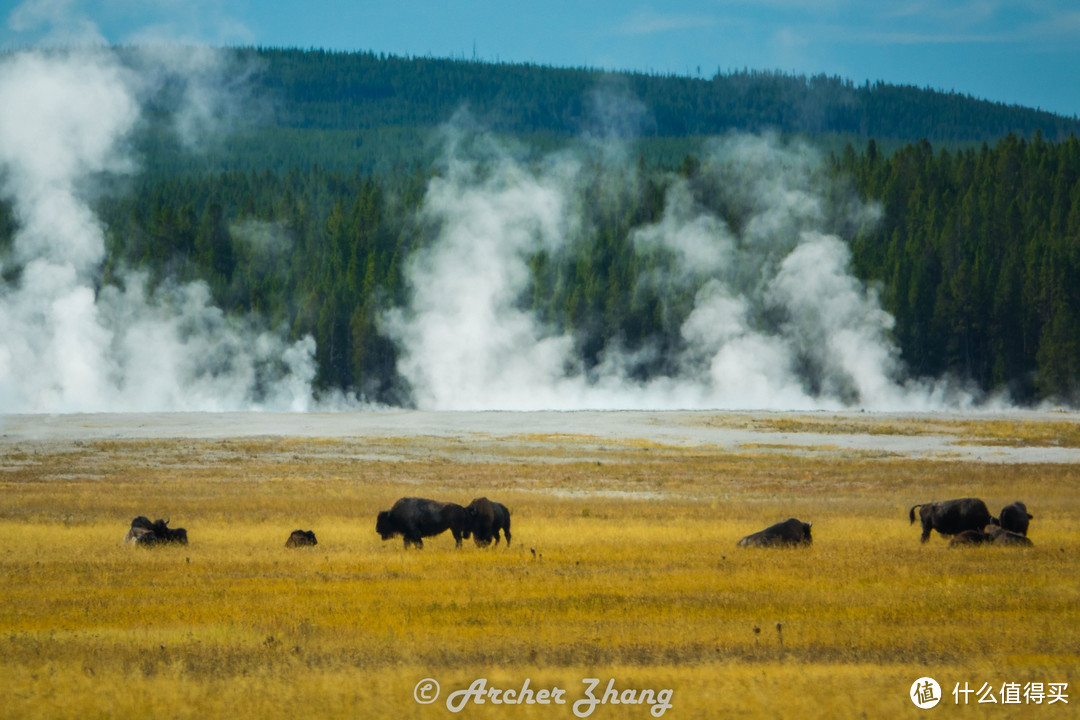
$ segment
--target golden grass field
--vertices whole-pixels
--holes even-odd
[[[0,718],[83,718],[572,718],[587,677],[625,689],[671,689],[669,718],[1077,718],[1080,672],[1080,467],[1073,464],[1009,464],[912,459],[885,452],[789,452],[768,442],[739,449],[560,434],[518,436],[32,440],[0,443]],[[424,550],[403,550],[400,538],[384,542],[374,532],[375,514],[407,494],[459,502],[484,494],[512,508],[512,546],[455,548],[450,533],[425,540]],[[984,498],[992,512],[1019,498],[1032,510],[1031,548],[952,548],[936,532],[925,546],[906,515],[915,503],[972,495]],[[1075,445],[1075,426],[1065,421],[1010,420],[1011,426],[965,421],[889,418],[884,433],[949,432],[960,442]],[[444,698],[480,678],[498,688],[563,688],[566,705],[473,705],[455,715]],[[814,545],[800,550],[736,549],[738,538],[790,516],[813,522]],[[190,545],[140,549],[121,543],[131,518],[141,513],[189,530]],[[1067,683],[1068,704],[1003,704],[1002,683]],[[945,695],[937,709],[919,710],[908,697],[911,683],[924,675],[937,678]],[[994,687],[999,703],[956,705],[955,684]],[[839,432],[822,418],[794,416],[764,430]],[[593,718],[655,718],[647,705],[597,705]],[[413,690],[427,677],[439,681],[442,695],[430,706],[416,703]],[[296,528],[315,530],[319,546],[286,550],[285,539]]]

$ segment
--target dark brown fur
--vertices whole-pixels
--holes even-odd
[[[1011,545],[1028,547],[1033,545],[1032,541],[1024,535],[998,527],[994,527],[989,530],[987,534],[991,542],[996,545]]]
[[[456,503],[446,503],[424,498],[407,497],[397,500],[390,510],[380,512],[377,517],[376,531],[385,541],[398,534],[403,535],[404,547],[408,548],[411,543],[419,548],[423,547],[422,538],[438,535],[449,529],[452,533],[457,547],[461,546],[462,537],[468,537],[468,526],[465,509]]]
[[[979,545],[991,542],[991,536],[980,530],[966,530],[953,536],[949,543],[950,547],[962,546]]]
[[[479,546],[487,546],[494,540],[495,544],[499,544],[500,530],[506,539],[507,547],[511,543],[510,520],[510,513],[507,507],[500,503],[491,501],[485,497],[473,499],[465,509],[467,514],[469,531],[473,534],[475,543]]]
[[[145,516],[138,516],[132,520],[129,530],[124,539],[128,543],[148,546],[171,543],[188,544],[187,530],[183,528],[168,528],[168,520],[159,519],[152,522]]]
[[[812,544],[811,529],[812,523],[804,523],[793,517],[785,521],[777,523],[761,531],[749,535],[741,539],[736,545],[743,547],[762,547],[808,545]]]
[[[922,529],[921,542],[925,543],[929,538],[932,530],[936,530],[942,535],[955,535],[968,530],[982,531],[987,525],[996,523],[996,519],[991,516],[984,502],[977,498],[963,498],[932,503],[917,504],[909,510],[909,521],[913,524],[915,517],[915,509],[919,507],[919,515]]]
[[[315,534],[310,530],[306,531],[298,529],[292,532],[285,545],[290,548],[297,547],[314,546],[318,544]]]
[[[1028,512],[1024,502],[1017,501],[1003,508],[999,517],[999,524],[1002,529],[1016,533],[1023,536],[1027,535],[1030,520],[1035,517]]]

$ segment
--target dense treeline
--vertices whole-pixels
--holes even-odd
[[[847,179],[862,198],[882,204],[882,221],[849,237],[857,276],[881,285],[883,306],[896,317],[894,337],[912,374],[929,377],[953,376],[971,380],[986,392],[1007,389],[1019,402],[1076,396],[1080,379],[1080,139],[1056,143],[1012,136],[978,149],[937,151],[925,140],[884,157],[874,143],[836,155],[828,171]],[[430,243],[439,229],[416,218],[429,177],[419,171],[388,177],[315,171],[230,173],[151,184],[105,208],[111,246],[105,281],[122,281],[121,267],[143,267],[157,280],[205,279],[218,302],[230,312],[258,312],[295,337],[310,333],[316,340],[320,387],[350,390],[375,401],[408,403],[408,389],[395,371],[398,351],[379,321],[385,311],[408,301],[404,267],[413,251]],[[585,218],[572,250],[555,257],[539,251],[531,260],[532,284],[519,301],[548,326],[572,334],[587,367],[611,348],[653,350],[635,371],[642,377],[666,373],[666,351],[679,347],[681,325],[692,308],[696,287],[643,282],[671,259],[633,244],[631,231],[660,219],[667,187],[677,174],[692,177],[701,163],[691,157],[670,173],[637,168],[642,178],[631,191],[604,196],[599,179],[608,171],[597,165],[586,188]],[[741,220],[702,184],[696,200],[736,227]]]
[[[767,130],[788,134],[851,134],[882,139],[927,138],[932,142],[981,141],[999,138],[1010,132],[1060,139],[1080,130],[1080,121],[1030,109],[982,101],[964,95],[870,82],[859,85],[839,77],[794,75],[767,71],[716,72],[710,79],[637,73],[609,73],[592,68],[567,69],[525,64],[496,64],[442,59],[317,51],[250,49],[235,51],[262,70],[257,75],[256,96],[272,100],[275,124],[290,127],[337,129],[439,125],[465,105],[490,130],[520,134],[547,132],[574,137],[602,122],[623,124],[606,130],[626,130],[640,136],[714,135],[732,130],[755,132]],[[617,117],[604,118],[605,110]]]
[[[138,142],[149,171],[170,173],[324,168],[385,174],[416,163],[429,164],[435,151],[426,141],[431,131],[463,110],[488,131],[520,140],[545,153],[568,138],[590,135],[639,137],[642,155],[651,166],[676,164],[685,154],[697,152],[698,139],[734,131],[812,136],[820,143],[864,142],[871,137],[886,151],[925,138],[937,145],[957,146],[993,142],[1010,133],[1029,139],[1037,133],[1055,142],[1080,133],[1080,120],[1022,107],[984,101],[961,94],[818,75],[809,77],[770,71],[718,71],[709,78],[412,57],[290,49],[240,48],[227,51],[221,62],[228,77],[244,77],[243,92],[233,102],[233,128],[225,142],[203,137],[208,152],[193,154],[151,124]],[[174,97],[157,97],[157,112],[167,115]],[[137,53],[128,60],[137,65]]]
[[[883,223],[871,234],[854,240],[854,261],[862,277],[883,283],[886,308],[897,317],[896,337],[912,370],[932,377],[950,373],[975,380],[983,389],[1008,387],[1019,400],[1075,396],[1080,388],[1080,211],[1080,143],[1075,136],[1062,143],[1051,143],[1038,136],[1029,142],[1011,135],[998,143],[975,150],[935,152],[925,141],[907,147],[887,158],[880,155],[872,142],[860,157],[849,150],[838,164],[843,171],[852,173],[861,192],[883,203]]]
[[[306,172],[226,173],[195,178],[175,178],[161,184],[145,184],[132,194],[105,203],[101,211],[108,225],[108,262],[102,282],[121,283],[132,268],[149,273],[151,286],[205,280],[216,302],[229,313],[254,313],[295,338],[310,334],[317,339],[318,384],[323,388],[338,388],[387,402],[405,401],[396,394],[395,349],[377,328],[378,314],[404,301],[402,267],[419,238],[411,218],[422,196],[425,178],[417,174],[390,181],[355,174],[348,176],[316,169]]]

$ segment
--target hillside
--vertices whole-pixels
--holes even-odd
[[[857,84],[844,78],[755,71],[718,72],[709,79],[542,66],[311,50],[246,48],[232,50],[230,62],[247,74],[248,125],[211,156],[187,157],[160,137],[144,140],[151,166],[167,169],[274,169],[315,166],[383,173],[401,165],[431,160],[429,132],[465,109],[479,126],[546,151],[580,135],[639,139],[639,152],[653,165],[673,165],[698,148],[701,138],[735,131],[812,137],[832,149],[873,138],[885,151],[924,139],[936,145],[973,146],[1010,135],[1061,140],[1080,132],[1080,120],[1022,107],[989,102],[957,93],[878,83]]]

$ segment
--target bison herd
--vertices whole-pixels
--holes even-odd
[[[918,510],[922,528],[921,542],[925,543],[934,529],[943,536],[953,536],[949,546],[988,544],[1031,546],[1033,542],[1026,536],[1031,518],[1024,503],[1018,501],[1006,506],[996,518],[991,515],[985,503],[979,498],[962,498],[946,501],[918,504],[909,509],[909,523],[913,524]],[[744,547],[798,546],[812,544],[811,523],[804,523],[793,517],[742,538],[736,545]]]
[[[457,546],[461,547],[462,539],[473,537],[477,546],[498,545],[501,535],[509,546],[511,539],[509,510],[506,506],[485,497],[476,498],[466,506],[423,498],[408,497],[399,499],[388,511],[378,512],[375,531],[385,540],[401,534],[406,548],[412,545],[422,549],[424,537],[431,537],[450,530]],[[188,544],[187,530],[168,528],[168,520],[150,521],[146,516],[138,516],[132,520],[130,528],[124,539],[126,543],[141,545],[154,545],[168,543]],[[314,546],[318,544],[314,531],[297,529],[292,532],[284,545],[290,548]]]
[[[172,543],[187,544],[188,540],[186,530],[182,528],[168,528],[169,521],[159,519],[153,522],[144,516],[138,516],[132,520],[129,530],[124,539],[127,543],[146,546]]]
[[[489,546],[493,541],[498,544],[501,530],[508,547],[511,539],[509,510],[503,504],[491,501],[487,497],[475,498],[468,506],[422,498],[407,497],[399,499],[389,510],[378,513],[375,531],[386,541],[399,534],[403,537],[404,547],[408,548],[410,544],[423,548],[423,539],[450,530],[458,547],[472,535],[477,546]]]
[[[500,532],[508,547],[511,540],[509,511],[506,506],[483,497],[473,499],[467,506],[418,497],[405,497],[396,501],[390,509],[377,513],[375,531],[385,540],[401,535],[405,546],[423,548],[423,538],[435,536],[449,530],[459,548],[471,536],[477,546],[499,545]],[[915,504],[909,511],[909,523],[914,524],[917,510],[922,529],[921,542],[925,543],[935,529],[942,536],[952,536],[950,546],[989,544],[1028,546],[1033,544],[1027,537],[1029,522],[1033,517],[1022,502],[1017,501],[1003,508],[998,517],[993,517],[984,502],[977,498],[962,498],[946,501]],[[789,518],[738,540],[739,547],[794,547],[811,545],[811,523],[805,523],[795,518]],[[151,521],[144,515],[132,520],[125,542],[138,545],[188,544],[187,531],[182,528],[168,528],[168,520]],[[298,530],[292,532],[285,544],[291,548],[318,545],[313,530]]]
[[[918,508],[922,529],[921,542],[926,542],[934,529],[943,535],[953,535],[949,546],[984,544],[1031,546],[1032,542],[1026,537],[1030,521],[1034,516],[1029,514],[1024,503],[1017,501],[1003,508],[998,518],[991,516],[985,503],[979,498],[963,498],[940,502],[915,505],[909,511],[909,522],[914,524],[916,507]]]

